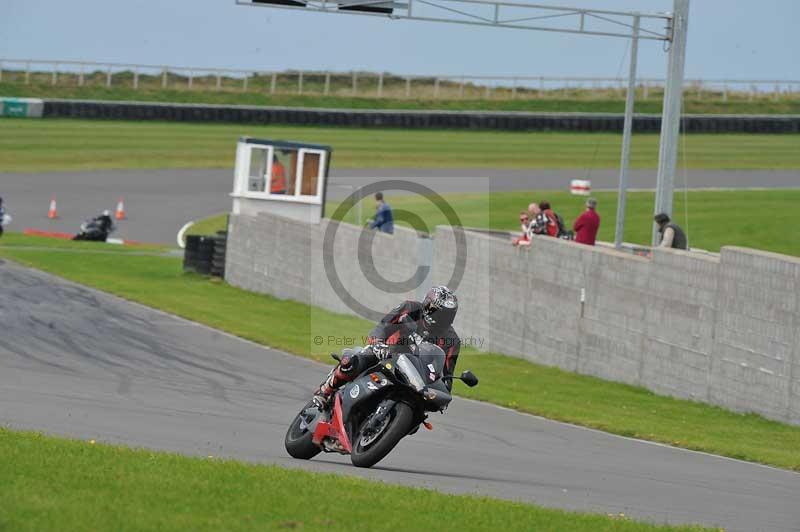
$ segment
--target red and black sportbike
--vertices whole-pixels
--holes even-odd
[[[289,427],[285,439],[286,450],[293,458],[310,459],[322,451],[349,454],[353,465],[360,467],[371,467],[385,457],[403,437],[416,433],[420,425],[431,428],[426,418],[430,412],[443,412],[453,399],[445,383],[446,379],[459,379],[472,388],[479,380],[469,371],[463,372],[460,377],[443,377],[445,353],[437,346],[427,342],[419,342],[413,348],[413,353],[397,354],[379,362],[336,391],[328,407],[321,410],[311,400],[300,412]]]

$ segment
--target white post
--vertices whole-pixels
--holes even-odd
[[[110,64],[107,69],[106,82],[106,87],[111,87],[112,79],[112,70]]]
[[[637,14],[634,19],[632,32],[629,73],[624,120],[623,136],[620,171],[615,237],[615,249],[621,249],[623,240],[626,203],[626,197],[629,181],[628,171],[629,167],[634,101],[636,86],[636,79],[640,18]]]
[[[352,74],[352,94],[354,97],[357,93],[358,77],[357,72],[354,71]]]
[[[672,36],[668,58],[667,76],[664,94],[655,205],[655,214],[661,213],[672,214],[674,184],[680,128],[681,109],[689,9],[689,0],[674,0],[672,19]],[[653,222],[652,239],[653,245],[657,245],[659,236],[657,226]]]
[[[273,72],[271,75],[270,88],[270,94],[274,94],[276,90],[277,76],[277,74]]]
[[[324,95],[328,95],[330,90],[330,84],[331,76],[330,72],[326,72],[325,76],[324,85],[324,92],[323,90]]]
[[[302,96],[303,90],[303,72],[299,70],[298,77],[298,94]]]
[[[168,81],[167,79],[168,75],[168,72],[167,67],[164,67],[162,71],[161,87],[166,89]]]
[[[139,78],[138,67],[134,67],[134,71],[133,86],[134,89],[138,89],[139,85]]]
[[[411,92],[411,77],[406,77],[405,84],[405,97],[409,99]]]
[[[380,71],[378,79],[377,96],[380,98],[383,94],[384,74],[385,73],[381,72]]]
[[[433,97],[434,99],[438,99],[439,95],[440,85],[440,79],[437,77],[434,82]]]
[[[221,89],[221,76],[220,72],[216,72],[216,91],[220,91]]]

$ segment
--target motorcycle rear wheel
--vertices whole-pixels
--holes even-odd
[[[313,432],[308,425],[303,429],[303,423],[309,423],[309,417],[304,415],[307,409],[312,407],[313,403],[309,402],[297,415],[289,427],[285,436],[285,447],[290,456],[294,458],[307,460],[312,458],[321,452],[321,449],[313,443]],[[314,421],[312,417],[310,421]]]
[[[408,404],[398,402],[394,406],[391,419],[388,425],[376,439],[364,438],[362,432],[367,422],[363,423],[354,439],[351,455],[351,461],[354,466],[368,468],[376,464],[392,451],[399,441],[410,432],[414,423],[414,412]],[[370,441],[366,447],[362,447],[362,441]]]

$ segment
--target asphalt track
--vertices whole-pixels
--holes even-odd
[[[75,233],[82,221],[105,209],[113,210],[119,198],[124,197],[128,218],[120,224],[115,237],[146,242],[173,244],[177,233],[187,221],[229,211],[231,206],[232,170],[208,169],[172,169],[168,170],[123,170],[35,173],[0,173],[0,197],[4,197],[15,222],[7,230],[20,231],[27,227],[70,233]],[[482,193],[503,190],[566,190],[571,179],[588,177],[583,170],[509,170],[411,169],[334,169],[329,184],[329,199],[340,199],[348,195],[356,188],[378,180],[402,178],[428,186],[439,193],[470,192]],[[800,171],[693,171],[688,174],[688,185],[693,188],[720,187],[800,187]],[[613,189],[617,187],[618,175],[617,170],[594,170],[590,176],[594,189]],[[631,188],[650,189],[655,187],[655,171],[634,169],[631,173]],[[57,197],[60,219],[51,221],[46,217],[51,196]],[[681,175],[677,184],[684,183]],[[387,190],[387,199],[393,193]]]
[[[435,416],[433,432],[423,431],[403,441],[393,453],[371,471],[353,468],[346,457],[325,454],[309,462],[289,460],[283,449],[283,436],[289,421],[327,371],[322,365],[247,342],[207,328],[6,262],[0,266],[0,423],[11,427],[203,456],[210,455],[359,476],[457,493],[477,493],[567,509],[626,515],[659,523],[698,523],[723,526],[730,531],[800,531],[800,474],[629,439],[528,416],[486,404],[456,399],[445,417]]]

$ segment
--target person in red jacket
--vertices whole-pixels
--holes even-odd
[[[596,237],[599,228],[600,218],[596,211],[597,201],[593,198],[588,198],[586,202],[586,211],[578,217],[574,224],[573,229],[575,233],[575,242],[588,245],[595,245]]]

